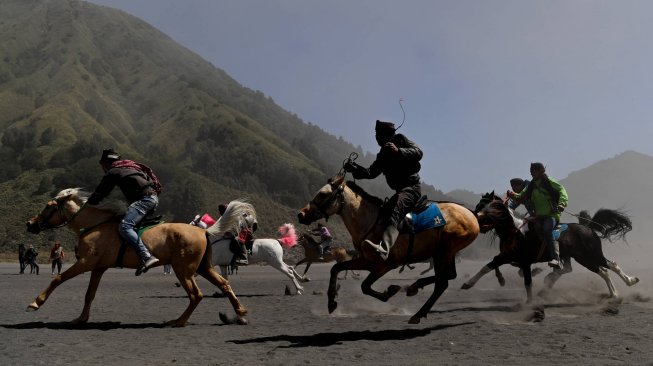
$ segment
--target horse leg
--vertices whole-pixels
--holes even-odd
[[[433,257],[434,262],[435,276],[425,279],[425,283],[428,282],[433,281],[434,285],[434,291],[424,305],[420,309],[420,310],[409,319],[409,324],[418,324],[422,318],[426,318],[428,313],[438,299],[448,287],[448,280],[456,277],[454,258],[452,257],[447,262],[447,259],[441,259],[436,266],[435,259],[437,258]]]
[[[299,274],[292,266],[286,265],[289,269],[293,275],[298,281],[303,282],[309,282],[310,280],[310,278],[299,275]]]
[[[362,283],[361,287],[363,294],[371,296],[381,301],[386,302],[399,291],[402,287],[395,285],[391,285],[382,293],[375,290],[370,286],[374,283],[391,269],[390,267],[386,266],[382,266],[380,270],[371,271]]]
[[[524,282],[525,287],[527,295],[527,303],[531,304],[533,298],[532,293],[532,278],[531,265],[529,264],[525,264],[521,266],[520,267],[520,268],[523,274]]]
[[[413,296],[417,294],[419,290],[420,289],[435,282],[436,280],[435,276],[432,276],[424,278],[420,278],[406,288],[406,295],[409,296]]]
[[[495,267],[495,274],[499,283],[501,287],[505,286],[505,279],[500,270],[498,266],[496,269]]]
[[[99,283],[103,275],[108,268],[96,268],[91,272],[91,276],[85,297],[85,301],[84,306],[82,312],[79,317],[78,317],[71,322],[76,325],[84,324],[88,321],[89,317],[91,304],[94,299]]]
[[[303,276],[306,276],[306,274],[308,271],[312,263],[313,262],[306,262],[306,266],[304,271]]]
[[[335,264],[330,271],[330,276],[329,285],[327,293],[328,297],[328,310],[331,314],[337,307],[337,303],[335,299],[337,295],[338,287],[337,281],[339,272],[346,270],[351,270],[356,269],[360,270],[367,269],[370,264],[362,258],[358,258],[352,260],[340,262]]]
[[[234,310],[239,317],[239,321],[242,321],[244,325],[247,321],[241,318],[247,314],[247,309],[240,303],[232,289],[230,285],[228,280],[221,276],[211,267],[205,268],[200,267],[198,270],[198,274],[199,274],[221,290],[228,298]]]
[[[475,285],[481,277],[482,278],[486,274],[490,272],[494,269],[498,269],[499,266],[506,263],[498,260],[499,256],[497,256],[489,263],[480,269],[478,273],[476,274],[462,285],[460,289],[469,289]]]
[[[633,277],[628,275],[624,272],[622,270],[617,264],[617,263],[606,259],[608,266],[608,268],[617,274],[628,286],[632,286],[640,281],[638,277]]]
[[[618,293],[614,285],[613,284],[609,275],[608,268],[604,267],[600,267],[599,266],[598,271],[595,272],[602,278],[603,278],[606,283],[607,286],[610,293],[609,297],[612,298],[618,298]]]
[[[27,311],[34,311],[39,309],[43,305],[54,290],[57,287],[64,282],[81,274],[90,270],[90,265],[85,261],[77,261],[60,275],[55,276],[47,288],[41,293],[37,297],[32,303],[28,306]]]
[[[566,257],[568,258],[563,258],[563,269],[558,269],[556,268],[551,272],[545,276],[544,281],[545,285],[547,286],[547,290],[550,290],[561,276],[568,273],[572,272],[571,257]]]
[[[193,274],[181,274],[184,272],[175,268],[175,272],[181,285],[187,293],[189,300],[189,305],[179,318],[166,322],[166,325],[177,327],[184,327],[190,316],[202,299],[203,295],[196,282]]]
[[[276,269],[284,274],[290,278],[294,285],[296,289],[297,294],[300,295],[302,294],[304,290],[303,288],[299,283],[297,279],[294,274],[294,270],[293,270],[288,266],[284,263],[283,262],[279,263],[271,263],[275,269]]]

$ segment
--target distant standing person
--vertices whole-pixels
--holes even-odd
[[[34,249],[33,245],[30,245],[28,249],[25,253],[25,259],[26,263],[30,265],[30,271],[31,275],[35,271],[38,276],[39,274],[39,267],[36,261],[36,257],[38,256],[38,252]]]
[[[20,266],[20,274],[24,274],[24,270],[27,264],[25,259],[25,255],[26,251],[24,244],[19,244],[18,249],[18,258]]]
[[[65,254],[63,249],[61,246],[59,241],[56,241],[54,245],[51,250],[50,257],[51,262],[52,260],[52,273],[50,274],[54,275],[54,272],[56,266],[57,268],[57,274],[61,274],[61,269]]]

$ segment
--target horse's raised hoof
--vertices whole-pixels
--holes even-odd
[[[401,289],[401,287],[397,285],[390,285],[386,291],[387,295],[386,301],[393,296],[398,293]]]
[[[30,312],[35,311],[39,309],[39,307],[34,300],[28,307],[27,306],[26,312]]]
[[[498,281],[501,287],[504,287],[506,283],[505,279],[504,277],[500,277],[499,276]]]
[[[542,272],[543,272],[543,269],[539,268],[540,267],[537,267],[533,268],[531,272],[531,276],[533,277]]]
[[[309,282],[312,280],[309,277],[305,276],[299,281],[304,282]]]
[[[328,311],[330,314],[334,312],[338,305],[336,301],[330,301],[328,304]]]
[[[412,286],[408,286],[406,289],[406,296],[410,297],[418,294],[419,290],[417,287]]]
[[[473,285],[466,283],[465,283],[461,286],[461,290],[462,289],[466,290],[471,288],[472,286],[473,288]]]
[[[628,286],[632,286],[638,283],[641,280],[637,277],[635,277],[628,283],[627,284]]]

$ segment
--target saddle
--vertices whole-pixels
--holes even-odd
[[[400,224],[398,228],[401,233],[415,234],[427,230],[438,227],[444,226],[446,222],[441,212],[437,203],[428,201],[427,196],[422,196],[417,203],[411,212],[407,214]]]

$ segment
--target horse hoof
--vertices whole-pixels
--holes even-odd
[[[185,326],[185,322],[181,322],[177,320],[173,320],[166,322],[164,325],[168,327],[183,327]]]
[[[410,286],[406,288],[406,296],[410,297],[418,294],[419,289],[411,286]]]
[[[506,282],[505,279],[506,278],[501,277],[503,278],[499,278],[498,281],[501,287],[504,287]]]
[[[248,325],[248,320],[244,317],[237,317],[236,322],[237,325]]]
[[[300,281],[303,282],[309,282],[312,280],[308,277],[302,277],[304,278]]]
[[[37,302],[33,302],[27,307],[26,312],[30,312],[35,311],[39,309],[39,306],[35,303]]]
[[[641,280],[637,277],[634,277],[628,284],[628,286],[632,286],[638,283]]]
[[[298,289],[296,293],[298,295],[302,295],[304,292],[304,290],[302,289]]]
[[[461,286],[461,290],[462,289],[466,290],[471,288],[472,286],[471,284],[465,283]]]
[[[421,320],[421,317],[414,315],[416,316],[411,317],[408,322],[410,324],[419,324]]]
[[[330,314],[334,312],[338,305],[336,301],[333,301],[328,303],[328,310]]]

